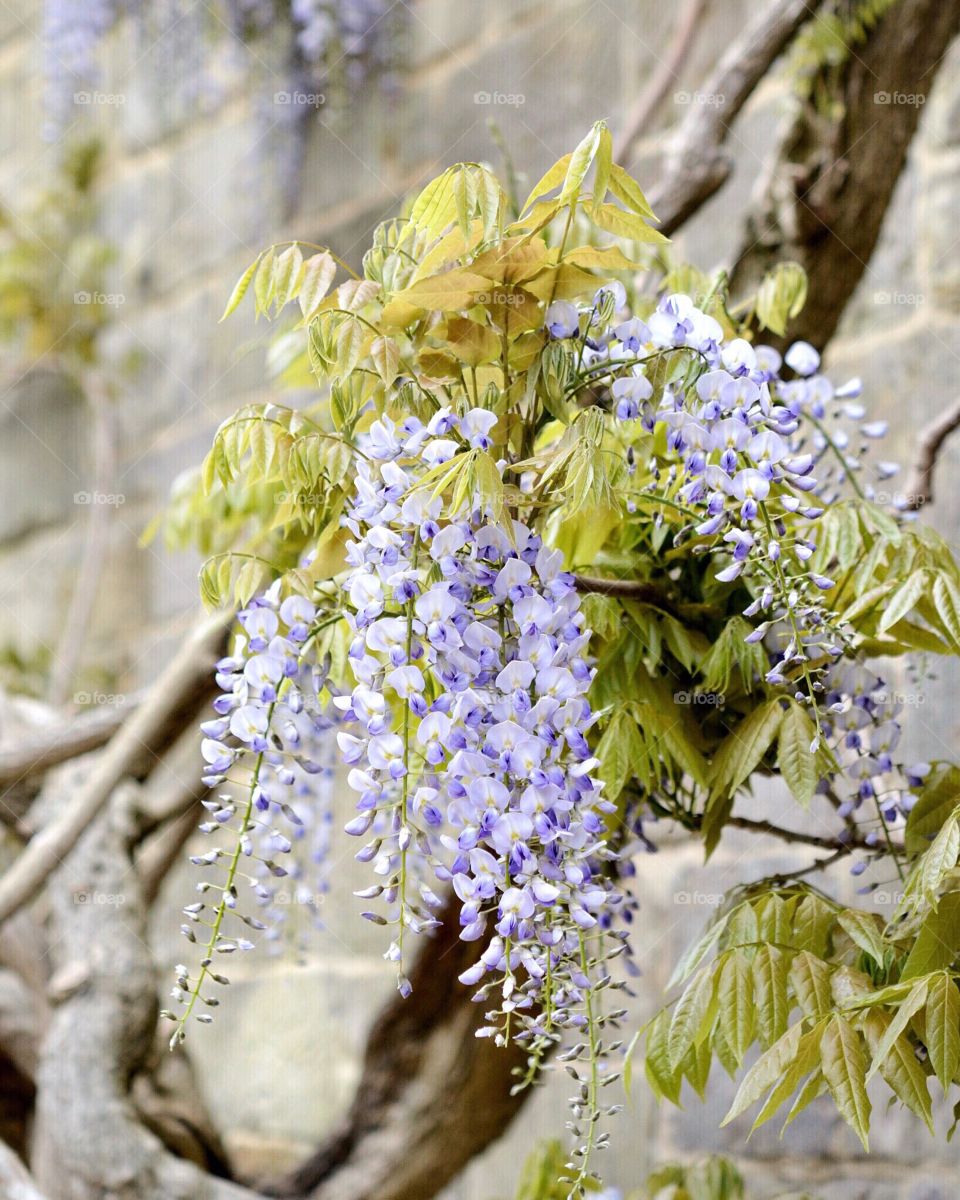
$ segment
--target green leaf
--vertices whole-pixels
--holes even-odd
[[[832,991],[830,984],[830,968],[826,962],[807,951],[799,951],[790,967],[790,980],[798,1002],[806,1017],[812,1020],[817,1020],[829,1014],[833,1007]]]
[[[732,951],[721,968],[718,984],[719,1022],[724,1038],[738,1067],[742,1062],[745,1054],[753,1039],[755,1024],[755,1010],[753,1002],[753,980],[749,958],[741,951]]]
[[[797,1059],[803,1032],[802,1025],[798,1022],[785,1031],[745,1074],[731,1105],[720,1124],[723,1128],[753,1104],[770,1088],[780,1080]]]
[[[752,775],[766,754],[779,730],[783,715],[780,700],[774,699],[753,710],[723,741],[714,759],[712,777],[712,788],[715,795],[734,794],[742,782]]]
[[[753,964],[756,1006],[761,1039],[765,1046],[771,1046],[782,1036],[787,1027],[791,1005],[788,998],[788,983],[790,964],[790,956],[774,946],[762,944],[757,951]]]
[[[680,1075],[672,1069],[667,1051],[667,1034],[669,1026],[669,1013],[663,1009],[648,1027],[646,1044],[645,1071],[648,1082],[658,1098],[665,1098],[678,1105],[682,1083]]]
[[[850,937],[857,946],[870,956],[878,967],[883,968],[887,948],[882,936],[879,919],[873,914],[858,910],[849,909],[841,912],[838,916],[838,923]]]
[[[960,1062],[960,994],[952,978],[946,972],[936,974],[929,984],[925,1016],[925,1041],[930,1057],[930,1062],[945,1094],[956,1076]]]
[[[885,608],[877,627],[881,634],[897,622],[908,615],[922,598],[928,586],[926,571],[917,571],[908,578],[892,596]]]
[[[873,1055],[873,1059],[866,1077],[868,1081],[877,1072],[896,1041],[906,1030],[911,1019],[924,1005],[927,997],[927,981],[920,981],[899,1006],[895,1017],[893,1017],[879,1041]]]
[[[801,1037],[793,1060],[782,1073],[780,1080],[774,1087],[754,1121],[752,1128],[754,1130],[763,1125],[794,1091],[804,1077],[818,1066],[820,1039],[827,1021],[821,1021]]]
[[[881,1076],[901,1102],[923,1120],[929,1130],[933,1135],[932,1106],[925,1072],[918,1061],[913,1048],[906,1037],[902,1036],[895,1040],[880,1066]],[[863,1023],[863,1029],[873,1055],[891,1020],[885,1012],[873,1011],[867,1014]]]
[[[939,832],[945,822],[960,805],[960,770],[952,765],[937,768],[925,782],[919,799],[908,815],[905,834],[905,847],[910,854],[922,853],[930,846],[932,838]]]
[[[636,723],[625,709],[619,709],[611,716],[606,729],[596,748],[596,755],[600,762],[598,773],[604,784],[604,795],[613,802],[617,799],[631,775],[636,758],[633,752],[637,734]]]
[[[240,277],[235,285],[220,319],[221,322],[234,312],[241,302],[247,291],[262,257],[258,256],[246,269]]]
[[[714,993],[714,976],[710,970],[704,969],[693,977],[674,1008],[667,1037],[668,1059],[674,1068],[679,1066],[685,1055],[700,1033]]]
[[[806,809],[811,803],[820,775],[817,765],[817,754],[810,749],[817,733],[814,724],[804,709],[792,702],[783,717],[779,734],[778,763],[781,774],[794,796]]]
[[[947,892],[940,900],[936,908],[925,916],[916,939],[901,972],[901,980],[906,981],[923,976],[933,971],[948,967],[955,961],[960,940],[960,892]]]
[[[860,1036],[843,1017],[834,1016],[828,1020],[820,1042],[822,1070],[839,1112],[856,1132],[865,1150],[869,1149],[868,1138],[871,1104],[866,1089],[866,1059]]]
[[[797,1095],[789,1111],[781,1132],[781,1136],[788,1125],[825,1090],[826,1084],[821,1070],[817,1069],[809,1077]]]
[[[724,913],[714,918],[700,938],[686,949],[677,964],[667,985],[669,991],[691,975],[699,966],[715,946],[726,929],[730,914]]]

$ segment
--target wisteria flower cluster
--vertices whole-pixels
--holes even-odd
[[[384,901],[397,934],[386,955],[399,963],[401,992],[410,987],[402,972],[404,931],[430,929],[440,901],[425,877],[429,870],[460,899],[461,938],[486,943],[478,962],[460,977],[466,985],[482,984],[477,1000],[498,999],[483,1031],[503,1042],[512,1035],[540,1052],[565,1028],[596,1030],[595,991],[610,981],[602,966],[600,914],[614,909],[621,899],[609,879],[605,815],[613,811],[591,774],[598,764],[585,737],[595,719],[586,696],[593,674],[588,658],[589,638],[572,577],[562,569],[562,556],[521,522],[497,523],[478,497],[469,497],[459,512],[447,512],[418,477],[463,449],[487,450],[496,417],[489,410],[469,409],[459,418],[447,407],[424,424],[416,418],[376,420],[359,444],[365,455],[347,522],[354,538],[347,546],[353,692],[336,701],[351,729],[337,735],[360,811],[346,831],[370,839],[359,854],[382,880],[361,894]]]

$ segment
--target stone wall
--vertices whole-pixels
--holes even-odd
[[[306,146],[298,204],[285,216],[264,139],[264,63],[248,63],[257,86],[237,84],[213,109],[171,115],[126,36],[111,43],[103,91],[125,97],[121,105],[77,113],[83,128],[100,127],[109,152],[100,191],[102,230],[120,249],[111,291],[122,296],[109,338],[111,353],[141,360],[118,406],[121,440],[109,559],[84,660],[85,677],[111,680],[111,692],[148,684],[195,608],[195,558],[137,541],[179,473],[199,462],[218,423],[241,404],[265,397],[262,332],[242,313],[223,326],[216,322],[234,278],[266,241],[292,237],[330,244],[357,261],[373,223],[398,205],[407,191],[453,159],[496,158],[485,119],[495,117],[518,165],[534,179],[601,114],[617,127],[667,39],[674,8],[651,0],[418,0],[407,21],[408,68],[402,90],[388,100],[371,84],[338,116],[320,114]],[[333,1124],[354,1085],[366,1023],[392,986],[376,937],[346,899],[330,901],[329,932],[304,963],[256,964],[233,989],[223,1021],[193,1040],[208,1098],[239,1154],[285,1160]],[[893,425],[888,457],[909,458],[917,428],[960,393],[960,255],[956,203],[960,169],[960,45],[945,62],[875,256],[828,357],[833,372],[863,375],[870,404]],[[716,1080],[706,1105],[659,1112],[640,1086],[616,1131],[609,1180],[627,1188],[663,1157],[721,1150],[741,1157],[758,1198],[803,1187],[833,1200],[931,1200],[952,1195],[959,1150],[932,1141],[896,1114],[876,1114],[875,1154],[868,1162],[828,1105],[813,1107],[781,1140],[765,1131],[745,1146],[743,1124],[716,1132],[730,1084]],[[87,509],[74,496],[91,487],[82,400],[38,375],[5,392],[0,410],[0,644],[34,657],[55,644],[79,561]],[[644,911],[638,953],[644,972],[633,1007],[639,1019],[650,1014],[682,945],[707,919],[713,896],[748,873],[790,868],[790,854],[741,835],[702,869],[698,847],[677,842],[640,863]],[[57,149],[37,141],[42,123],[38,2],[9,0],[0,7],[0,196],[13,204],[50,171]],[[678,238],[678,253],[709,269],[723,262],[739,239],[740,219],[789,98],[782,84],[769,80],[737,122],[730,140],[739,162],[735,177]],[[563,1079],[545,1087],[520,1125],[448,1190],[449,1200],[508,1196],[519,1159],[536,1139],[563,1128]],[[746,0],[716,0],[666,113],[681,116],[709,66],[756,6]],[[911,712],[915,749],[926,757],[947,756],[955,744],[957,670],[940,668],[924,705]],[[960,523],[953,480],[960,460],[960,438],[944,456],[932,521],[952,538]],[[190,884],[175,875],[158,910],[157,946],[165,964],[181,957],[172,916]],[[638,153],[642,181],[655,176],[659,141],[651,136]],[[340,894],[348,895],[352,860],[344,847]],[[284,135],[281,123],[267,137],[268,147]]]

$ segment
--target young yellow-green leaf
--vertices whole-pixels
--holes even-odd
[[[798,949],[807,950],[820,958],[825,952],[828,934],[835,918],[834,909],[821,896],[811,893],[801,899],[792,918],[790,944]]]
[[[925,1010],[925,1042],[930,1058],[930,1062],[945,1094],[952,1083],[960,1066],[960,994],[952,978],[944,971],[934,976],[927,987],[927,1002]]]
[[[754,958],[752,966],[754,978],[756,1009],[762,1044],[767,1047],[772,1046],[786,1031],[791,1006],[788,997],[788,983],[790,963],[789,955],[776,947],[767,944],[759,947]]]
[[[880,1065],[880,1075],[902,1103],[923,1120],[932,1135],[934,1131],[932,1119],[932,1105],[925,1074],[908,1039],[902,1036],[896,1039]],[[863,1027],[871,1052],[875,1057],[876,1049],[890,1022],[889,1016],[881,1011],[869,1011],[864,1018]]]
[[[858,947],[871,957],[878,967],[882,968],[887,948],[883,940],[879,918],[874,914],[859,910],[849,909],[838,914],[838,923]]]
[[[341,378],[351,373],[359,361],[364,333],[364,326],[357,318],[350,316],[344,318],[337,332],[337,348],[336,369]]]
[[[492,239],[498,228],[503,209],[504,194],[498,180],[490,171],[480,167],[478,182],[478,204],[483,227],[483,239],[486,243]]]
[[[795,957],[790,969],[790,980],[797,1000],[806,1017],[811,1020],[817,1020],[829,1014],[834,1006],[830,981],[830,967],[826,962],[807,951],[800,951]]]
[[[916,571],[899,587],[885,607],[877,628],[879,633],[883,633],[898,621],[907,616],[923,597],[928,587],[927,574],[923,571]]]
[[[624,239],[642,243],[665,244],[670,240],[651,226],[641,216],[609,204],[600,204],[592,213],[593,220],[602,229]]]
[[[713,972],[705,968],[692,978],[674,1008],[667,1037],[668,1060],[674,1069],[679,1066],[690,1047],[698,1038],[713,996],[715,980]]]
[[[935,608],[940,620],[940,627],[956,651],[960,649],[960,591],[953,579],[941,572],[936,575],[933,587],[933,599]]]
[[[602,247],[584,245],[572,249],[566,252],[563,260],[565,264],[601,270],[602,272],[623,271],[638,271],[641,265],[626,257],[618,246]]]
[[[296,294],[300,285],[303,268],[303,257],[299,246],[295,243],[283,252],[276,261],[274,269],[274,297],[278,313]]]
[[[641,188],[629,173],[622,167],[613,163],[610,172],[609,189],[618,200],[628,208],[639,215],[650,220],[656,220],[655,215],[648,202]]]
[[[605,122],[600,121],[595,123],[572,153],[563,183],[559,198],[561,204],[569,203],[579,195],[581,187],[599,148],[602,134],[606,128]]]
[[[596,173],[593,194],[593,209],[603,202],[606,196],[613,164],[612,159],[612,136],[605,124],[601,132],[596,154]]]
[[[731,1105],[720,1124],[724,1127],[740,1115],[780,1080],[797,1059],[803,1033],[802,1024],[798,1022],[785,1031],[745,1074]]]
[[[454,196],[456,205],[458,225],[462,234],[465,239],[469,236],[471,220],[477,203],[477,185],[473,172],[469,166],[463,166],[456,171],[454,178]]]
[[[456,199],[454,193],[454,178],[458,168],[447,170],[426,185],[414,202],[410,214],[411,225],[431,237],[439,236],[456,217]]]
[[[304,320],[310,320],[327,294],[336,274],[336,262],[328,251],[323,251],[308,258],[304,265],[302,282],[298,296],[298,301]]]
[[[229,298],[220,320],[221,322],[234,312],[241,302],[247,291],[262,257],[258,255],[254,262],[249,265],[237,281]]]
[[[400,354],[399,348],[394,340],[380,335],[372,341],[370,353],[376,369],[387,389],[392,385],[399,372]]]
[[[241,608],[245,607],[256,592],[260,589],[263,578],[264,570],[263,564],[256,559],[248,559],[239,570],[234,585],[234,602]]]
[[[525,213],[535,201],[561,185],[567,175],[573,155],[570,153],[565,155],[549,168],[540,179],[529,194],[520,212]]]
[[[273,295],[275,252],[271,246],[261,258],[254,282],[254,289],[257,311],[266,315]]]
[[[937,891],[944,878],[945,874],[955,866],[960,852],[960,816],[955,812],[946,821],[934,841],[921,860],[918,883],[921,893],[935,905]]]
[[[779,733],[778,763],[781,774],[794,796],[805,807],[809,807],[819,780],[819,772],[816,753],[810,750],[816,734],[814,724],[804,709],[792,702],[783,717]]]
[[[786,261],[779,263],[765,275],[756,293],[756,313],[761,329],[769,329],[780,336],[785,336],[789,320],[798,315],[804,305],[807,295],[807,274],[797,262]]]
[[[753,1038],[755,1025],[755,1009],[753,1001],[753,980],[750,962],[743,951],[733,951],[721,967],[718,985],[719,1023],[725,1039],[738,1068]]]
[[[873,1054],[873,1059],[866,1077],[868,1082],[878,1070],[896,1041],[905,1032],[912,1017],[924,1006],[927,996],[927,981],[920,981],[903,1001],[878,1042]]]
[[[422,280],[398,293],[395,299],[427,310],[449,312],[470,308],[479,295],[487,293],[492,287],[491,280],[465,269],[454,269]]]
[[[845,1019],[834,1015],[828,1021],[820,1041],[822,1071],[839,1112],[857,1134],[865,1150],[869,1150],[868,1136],[871,1107],[865,1084],[867,1064],[861,1037]]]

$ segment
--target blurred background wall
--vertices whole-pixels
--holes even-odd
[[[322,100],[289,73],[285,29],[242,40],[205,3],[158,1],[146,32],[122,21],[103,43],[97,80],[65,100],[50,100],[58,60],[39,0],[4,0],[0,7],[0,200],[9,211],[49,183],[66,140],[98,135],[105,149],[94,192],[96,232],[117,251],[102,291],[88,301],[108,307],[101,352],[124,370],[110,408],[115,453],[107,477],[97,473],[85,400],[37,361],[27,370],[7,355],[0,409],[0,658],[7,687],[23,687],[44,674],[60,635],[87,538],[91,496],[107,507],[105,559],[87,640],[67,700],[103,704],[149,683],[196,611],[196,555],[138,541],[180,474],[198,465],[219,422],[241,405],[271,397],[264,366],[266,331],[242,311],[224,325],[216,323],[236,276],[267,242],[293,238],[323,243],[356,264],[375,222],[398,208],[408,191],[454,160],[501,158],[487,123],[493,117],[516,168],[531,182],[603,115],[617,131],[669,42],[675,8],[652,0],[431,0],[394,4],[374,66],[336,80]],[[193,1041],[208,1098],[235,1151],[252,1161],[286,1161],[333,1124],[350,1097],[367,1023],[393,984],[378,957],[379,939],[345,899],[331,907],[328,932],[301,961],[255,965],[234,989],[230,1017]],[[960,391],[960,48],[955,45],[928,104],[877,251],[828,355],[835,376],[862,375],[870,407],[893,425],[886,457],[909,460],[917,429]],[[658,1111],[640,1083],[616,1134],[609,1181],[628,1187],[664,1157],[723,1149],[745,1158],[759,1195],[803,1186],[834,1200],[936,1200],[955,1195],[959,1152],[891,1115],[877,1128],[874,1156],[867,1162],[829,1106],[806,1113],[782,1142],[767,1127],[745,1147],[743,1123],[715,1131],[732,1086],[716,1080],[706,1107]],[[731,881],[791,866],[790,852],[732,840],[703,873],[697,846],[671,845],[641,862],[643,915],[637,950],[644,971],[632,1007],[640,1017],[651,1014],[674,961]],[[734,177],[679,236],[677,254],[708,270],[722,264],[742,234],[742,216],[790,99],[788,84],[772,77],[756,94],[733,129]],[[711,0],[692,51],[634,160],[642,184],[655,179],[666,133],[691,103],[712,102],[697,92],[707,70],[756,6],[756,0]],[[536,1137],[557,1134],[563,1121],[563,1084],[547,1089],[514,1130],[449,1191],[451,1200],[509,1195],[520,1159]],[[956,675],[935,682],[917,721],[917,755],[935,757],[957,741]],[[945,453],[932,521],[953,540],[960,522],[957,443]],[[157,932],[162,963],[180,957],[174,916],[189,885],[181,875],[171,881]],[[0,744],[19,736],[9,717]]]

